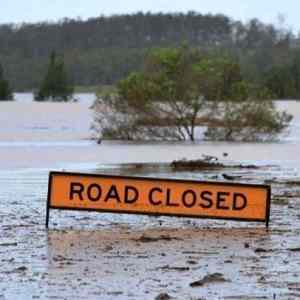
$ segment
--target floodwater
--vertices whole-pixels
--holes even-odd
[[[127,143],[115,141],[103,142],[100,146],[91,140],[90,124],[93,116],[90,108],[94,95],[81,95],[77,103],[33,103],[31,94],[17,94],[17,102],[0,102],[0,299],[298,299],[300,295],[300,102],[292,101],[278,103],[279,107],[287,109],[294,117],[289,135],[274,143],[257,144],[200,142],[196,143]],[[159,217],[134,216],[76,212],[51,212],[50,230],[44,229],[48,174],[49,170],[61,170],[166,177],[187,178],[224,181],[222,172],[236,177],[238,181],[253,183],[270,183],[272,187],[271,227],[267,232],[262,224]],[[216,170],[204,172],[172,172],[167,168],[136,168],[129,163],[168,163],[175,159],[185,158],[192,159],[200,158],[204,154],[217,156],[230,163],[235,162],[259,165],[263,168],[252,170]],[[219,273],[219,280],[205,280],[202,286],[189,285],[215,273]],[[225,151],[229,156],[223,158]]]

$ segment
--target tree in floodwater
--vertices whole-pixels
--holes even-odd
[[[4,77],[4,73],[1,63],[0,65],[0,101],[7,100],[13,100],[13,95],[10,88],[9,83]]]
[[[130,139],[145,139],[182,140],[189,139],[193,141],[196,139],[196,128],[200,126],[206,126],[205,138],[213,140],[253,140],[271,138],[284,130],[288,125],[291,117],[285,113],[277,112],[271,101],[265,100],[266,93],[255,93],[248,83],[243,80],[239,64],[227,57],[204,55],[197,50],[183,46],[179,48],[158,49],[150,53],[145,62],[144,72],[130,74],[127,78],[119,82],[116,92],[105,97],[99,98],[94,107],[95,111],[95,118],[93,126],[97,138]]]
[[[55,101],[66,101],[70,100],[73,94],[74,89],[69,80],[65,68],[64,63],[62,58],[57,56],[55,52],[52,52],[51,54],[47,72],[45,77],[38,92],[35,96],[35,100],[40,101],[48,101],[46,100]]]
[[[108,95],[99,99],[95,106],[95,117],[94,128],[97,136],[99,134],[105,138],[130,139],[152,139],[183,140],[187,137],[194,141],[195,135],[196,120],[204,106],[205,102],[199,90],[194,69],[194,65],[200,58],[200,52],[184,46],[179,48],[156,49],[152,51],[145,61],[145,65],[144,72],[136,73],[132,73],[125,79],[118,83],[116,93]],[[104,113],[103,108],[106,108]]]
[[[268,100],[269,91],[264,89],[258,93],[256,97],[243,100],[223,101],[218,103],[212,113],[212,119],[211,123],[204,134],[206,139],[210,140],[235,141],[246,141],[248,142],[273,140],[289,126],[292,116],[284,111],[281,112],[277,110],[273,101]],[[249,88],[242,85],[241,89]]]
[[[203,92],[205,96],[211,104],[209,111],[210,115],[207,124],[207,129],[204,133],[205,138],[209,140],[238,141],[258,141],[273,140],[289,126],[292,116],[284,111],[281,112],[276,109],[274,102],[270,100],[273,95],[267,87],[261,87],[253,86],[242,78],[239,64],[233,62],[227,59],[214,58],[202,61],[197,67],[199,70],[199,80],[201,85],[203,85]]]

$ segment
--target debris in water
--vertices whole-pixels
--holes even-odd
[[[172,267],[168,265],[166,265],[157,269],[164,270],[171,270],[183,272],[185,271],[189,271],[191,269],[188,267]]]
[[[139,238],[134,240],[136,241],[145,243],[161,241],[167,241],[176,240],[180,240],[180,239],[176,237],[172,237],[168,235],[162,235],[158,237],[152,237],[143,235]]]
[[[23,266],[22,266],[20,267],[19,267],[9,272],[10,273],[15,273],[24,272],[28,270],[27,267]]]
[[[203,279],[190,283],[190,286],[193,287],[198,287],[202,286],[206,284],[213,283],[218,283],[230,281],[223,277],[223,274],[219,273],[214,273],[212,274],[206,275]]]
[[[160,294],[154,298],[156,299],[154,300],[167,300],[172,299],[172,297],[166,293],[162,293]]]
[[[19,244],[17,243],[1,243],[0,246],[3,247],[16,246]]]
[[[197,261],[192,260],[188,260],[187,263],[192,265],[196,265],[197,263]]]
[[[197,160],[183,160],[173,161],[170,166],[174,169],[176,170],[181,169],[195,170],[208,169],[223,168],[226,166],[222,164],[215,161],[211,161],[211,159],[199,159]]]
[[[298,248],[289,248],[288,250],[292,252],[300,252],[300,247],[296,247]]]
[[[258,169],[261,167],[254,165],[241,165],[243,164],[235,165],[226,165],[217,161],[214,156],[205,156],[205,158],[204,159],[192,160],[187,160],[185,159],[174,161],[169,166],[175,170],[190,170],[188,171],[197,170],[202,170],[221,169],[227,168],[234,169]]]
[[[234,176],[228,175],[224,173],[223,175],[222,173],[222,175],[224,179],[234,181],[234,180],[242,178],[242,176]]]
[[[257,253],[265,253],[269,251],[263,248],[256,248],[254,252]]]

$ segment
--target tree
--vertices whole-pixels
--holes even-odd
[[[40,89],[35,96],[36,101],[43,101],[47,100],[56,101],[68,101],[72,95],[74,88],[70,83],[67,76],[65,69],[64,63],[62,59],[57,57],[55,52],[52,52],[49,63],[47,73],[41,85]]]
[[[131,74],[125,79],[119,82],[116,94],[106,96],[98,100],[95,109],[96,113],[94,125],[96,132],[100,131],[106,139],[110,137],[122,139],[172,139],[183,140],[187,138],[194,140],[196,123],[199,114],[205,104],[204,100],[199,90],[195,76],[194,64],[199,60],[200,55],[199,51],[190,49],[184,46],[176,49],[171,48],[154,50],[146,59],[144,72]],[[109,107],[103,115],[100,107]]]
[[[4,78],[4,72],[2,67],[0,63],[0,100],[13,100],[13,95],[9,86],[9,85],[8,81]]]
[[[240,67],[238,63],[227,57],[219,56],[205,56],[197,50],[183,46],[179,48],[158,49],[150,53],[145,62],[144,72],[130,74],[127,78],[119,82],[116,93],[100,98],[95,105],[95,117],[94,128],[97,135],[106,138],[129,139],[175,139],[182,140],[189,139],[194,141],[196,137],[196,127],[201,126],[207,126],[205,136],[210,139],[235,140],[253,140],[270,138],[284,130],[292,118],[285,113],[277,112],[271,101],[265,100],[267,95],[263,89],[256,90],[242,78]]]
[[[280,66],[273,66],[266,74],[266,85],[273,94],[277,99],[288,99],[295,98],[297,94],[296,84],[296,80],[298,77],[296,66],[292,69],[290,65],[282,65]]]
[[[256,98],[245,101],[238,101],[234,102],[230,101],[220,102],[214,112],[215,119],[208,128],[205,134],[206,139],[210,140],[239,141],[247,141],[247,142],[272,140],[276,138],[278,134],[282,133],[288,126],[293,117],[285,112],[280,112],[276,110],[273,102],[257,96]]]
[[[299,49],[295,51],[294,56],[291,67],[290,69],[294,84],[295,94],[295,98],[300,99],[300,53]]]

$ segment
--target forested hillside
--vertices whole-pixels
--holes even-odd
[[[64,56],[65,64],[74,84],[84,86],[108,84],[112,84],[127,75],[130,71],[140,70],[146,53],[150,48],[176,46],[185,42],[192,46],[199,47],[204,51],[213,50],[221,53],[225,52],[238,60],[241,65],[242,71],[247,78],[254,81],[261,81],[270,70],[282,66],[286,67],[292,65],[296,58],[300,56],[299,51],[290,45],[294,38],[292,33],[272,25],[264,24],[257,20],[251,20],[247,25],[231,19],[223,15],[204,15],[191,12],[186,14],[147,14],[139,13],[131,15],[119,15],[95,18],[86,21],[65,19],[58,23],[44,23],[0,26],[0,61],[14,90],[29,90],[38,88],[45,73],[50,53],[54,51]]]

